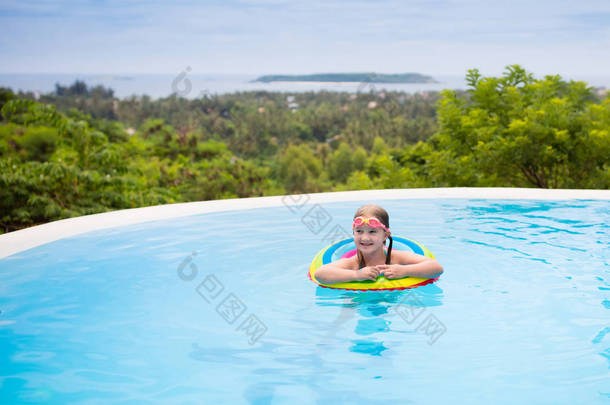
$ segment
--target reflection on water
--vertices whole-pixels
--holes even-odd
[[[330,322],[324,341],[333,340],[334,336],[347,322],[356,318],[355,334],[363,338],[351,339],[350,351],[380,357],[387,348],[384,344],[383,339],[384,333],[397,332],[424,333],[431,336],[434,343],[444,332],[444,326],[430,329],[432,316],[426,308],[442,305],[443,290],[434,283],[417,288],[398,291],[375,291],[357,292],[318,287],[316,291],[316,304],[320,306],[340,306],[340,311],[336,318]]]
[[[311,309],[312,313],[324,308],[335,307],[339,312],[333,319],[313,321],[302,314],[294,318],[314,334],[307,337],[296,333],[291,339],[275,339],[271,336],[262,340],[256,346],[245,348],[207,345],[203,343],[193,343],[188,357],[205,365],[206,373],[216,369],[220,373],[228,368],[247,369],[249,374],[240,393],[247,403],[256,404],[285,403],[299,397],[303,402],[320,404],[343,403],[357,403],[378,404],[387,403],[388,398],[382,398],[344,383],[342,377],[346,372],[346,367],[353,361],[347,354],[366,355],[375,364],[368,364],[377,369],[392,369],[391,363],[400,359],[396,357],[396,340],[402,345],[409,345],[403,334],[422,334],[416,331],[418,324],[408,325],[396,310],[402,306],[432,313],[434,308],[442,305],[443,290],[433,283],[416,289],[382,292],[357,292],[316,287],[315,300]],[[291,391],[295,387],[308,387],[302,398]],[[368,372],[367,365],[359,365],[354,372]],[[381,381],[388,376],[374,374],[369,378]],[[402,398],[400,403],[411,403],[408,399]],[[380,368],[378,362],[387,363]],[[393,347],[385,342],[389,339]],[[341,336],[346,335],[351,336],[346,339]]]

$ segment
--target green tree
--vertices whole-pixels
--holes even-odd
[[[353,151],[352,160],[352,166],[354,171],[364,171],[366,167],[367,159],[367,154],[365,150],[362,146],[358,146],[354,152]]]
[[[372,153],[378,155],[382,155],[388,153],[389,149],[386,143],[382,137],[378,136],[377,138],[376,136],[373,142]]]
[[[34,127],[23,128],[23,134],[17,138],[18,145],[22,148],[23,154],[23,159],[28,160],[47,161],[55,149],[58,138],[56,129],[54,128],[34,126]]]
[[[608,133],[610,112],[608,100],[596,105],[591,89],[582,82],[565,82],[558,76],[547,76],[543,79],[535,79],[518,65],[509,66],[502,77],[482,77],[476,69],[469,71],[467,78],[470,88],[468,98],[462,98],[452,91],[445,91],[439,103],[439,132],[430,140],[436,151],[428,156],[427,167],[431,170],[442,169],[430,177],[436,184],[479,186],[483,185],[528,186],[555,188],[609,187],[606,175],[610,153],[610,138]],[[463,173],[462,165],[474,169]]]
[[[347,180],[351,173],[353,169],[353,165],[352,156],[353,152],[349,145],[345,143],[341,143],[338,148],[333,154],[330,163],[330,178],[335,181],[339,183],[343,183]]]
[[[0,147],[2,151],[0,158],[0,223],[4,232],[31,225],[58,219],[117,209],[170,202],[175,197],[170,191],[157,188],[153,185],[137,183],[137,168],[130,168],[124,145],[109,142],[106,135],[90,127],[87,121],[71,119],[55,111],[53,107],[28,100],[14,99],[4,104],[2,111],[4,122],[0,123]]]
[[[280,159],[279,170],[279,178],[286,190],[291,193],[302,193],[322,191],[322,186],[320,180],[320,176],[322,173],[322,166],[320,161],[314,155],[312,150],[306,145],[291,145],[285,150]]]
[[[0,87],[0,110],[1,110],[4,104],[8,101],[16,98],[16,97],[13,92],[9,89],[8,88]],[[2,119],[1,115],[0,119]]]

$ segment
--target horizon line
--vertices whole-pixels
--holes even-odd
[[[327,74],[365,74],[369,73],[380,74],[422,74],[430,76],[461,77],[466,77],[468,72],[458,73],[445,73],[399,72],[363,71],[331,71],[307,73],[258,73],[236,72],[193,72],[192,70],[186,73],[190,76],[212,75],[221,76],[254,76],[277,75],[304,75]],[[0,75],[66,75],[109,76],[151,75],[180,75],[184,70],[177,72],[13,72],[4,72],[0,71]],[[540,78],[549,75],[558,75],[563,78],[576,77],[601,78],[610,78],[610,73],[603,74],[595,73],[573,73],[569,74],[557,73],[540,73],[531,71],[527,73],[532,73],[535,77]],[[503,72],[488,73],[479,71],[484,77],[497,76],[502,76]]]

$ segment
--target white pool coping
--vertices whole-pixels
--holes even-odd
[[[384,200],[401,199],[504,199],[537,200],[610,200],[610,190],[584,190],[513,188],[429,188],[425,189],[399,189],[354,191],[251,198],[231,199],[172,204],[121,210],[60,220],[0,235],[0,259],[40,245],[64,238],[92,231],[146,222],[214,212],[282,206],[298,206],[302,204],[318,204],[348,201],[366,201],[373,203]]]

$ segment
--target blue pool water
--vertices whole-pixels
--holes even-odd
[[[610,201],[408,200],[378,201],[389,211],[392,233],[416,239],[428,247],[446,269],[438,282],[411,290],[387,292],[347,292],[316,287],[305,275],[314,255],[350,226],[352,215],[361,203],[353,202],[269,208],[213,213],[97,231],[43,245],[0,260],[0,403],[176,403],[329,404],[344,403],[595,404],[610,403]]]

